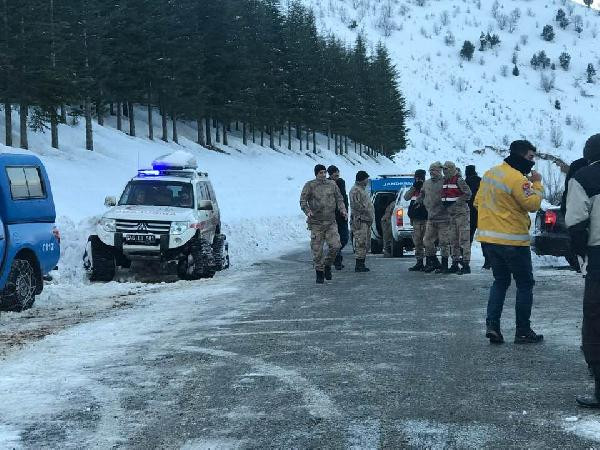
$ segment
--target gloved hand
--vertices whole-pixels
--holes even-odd
[[[417,180],[413,183],[413,187],[417,189],[420,189],[423,185],[423,181],[421,180]]]

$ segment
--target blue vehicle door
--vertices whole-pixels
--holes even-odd
[[[0,219],[0,268],[5,258],[6,244],[6,240],[5,229],[4,224],[1,218]]]

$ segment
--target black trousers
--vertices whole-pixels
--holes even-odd
[[[600,277],[592,277],[589,273],[586,277],[583,304],[583,315],[582,336],[583,350],[586,362],[590,365],[600,364]]]

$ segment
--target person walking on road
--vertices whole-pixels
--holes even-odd
[[[404,201],[410,201],[408,211],[408,215],[413,229],[412,236],[415,249],[416,264],[408,269],[410,271],[422,271],[425,267],[423,260],[425,255],[424,238],[426,230],[427,218],[427,211],[424,205],[418,201],[423,184],[427,173],[422,168],[415,171],[413,186],[404,194]]]
[[[423,272],[430,273],[434,271],[437,273],[447,273],[448,268],[449,250],[449,216],[447,210],[442,203],[441,198],[442,189],[444,184],[444,178],[442,172],[443,168],[442,163],[438,161],[431,164],[429,170],[430,178],[424,182],[418,201],[424,204],[428,214],[428,216],[424,241],[426,257],[426,265]],[[442,259],[441,265],[436,255],[436,241],[438,242]]]
[[[593,374],[595,382],[594,394],[590,397],[577,397],[576,401],[581,406],[593,408],[600,408],[600,133],[590,137],[587,141],[584,148],[584,157],[589,166],[578,169],[569,182],[569,186],[566,202],[566,213],[565,220],[571,239],[571,245],[576,254],[587,259],[587,267],[583,303],[582,341],[584,357]]]
[[[536,149],[528,140],[518,140],[511,143],[509,155],[502,164],[492,168],[485,173],[474,203],[478,211],[479,219],[477,237],[491,264],[494,280],[490,290],[487,308],[486,327],[486,337],[493,343],[503,343],[504,339],[499,326],[507,289],[511,282],[511,274],[515,281],[517,290],[515,307],[516,319],[515,343],[536,343],[543,340],[543,336],[534,332],[530,325],[534,281],[532,267],[529,230],[531,224],[529,213],[540,209],[543,193],[540,173],[532,171]]]
[[[336,220],[336,209],[340,211],[341,215],[347,217],[347,213],[342,196],[335,182],[326,178],[326,167],[318,163],[314,169],[315,179],[307,182],[303,188],[300,198],[300,207],[307,217],[308,228],[311,232],[311,246],[316,274],[316,283],[321,284],[332,279],[331,266],[341,246]],[[324,258],[323,246],[326,241],[328,248],[328,254]]]
[[[343,267],[343,260],[342,251],[349,241],[349,233],[347,216],[342,215],[341,211],[336,208],[336,220],[338,229],[338,233],[340,237],[341,247],[336,256],[334,263],[335,270],[341,270]],[[345,207],[347,212],[349,206],[348,197],[346,191],[346,187],[344,179],[340,177],[339,169],[335,165],[331,165],[326,169],[329,175],[329,179],[334,181],[338,187],[343,198]]]
[[[467,165],[465,169],[465,180],[471,191],[471,197],[468,201],[469,210],[470,216],[470,242],[472,243],[474,239],[475,231],[476,233],[478,219],[477,210],[474,205],[474,200],[479,188],[481,180],[476,171],[476,167],[473,165]]]
[[[366,190],[369,180],[369,175],[364,171],[358,171],[356,177],[356,181],[349,194],[351,216],[350,223],[352,231],[356,258],[355,272],[367,272],[370,270],[365,265],[366,255],[370,246],[370,228],[375,219],[374,207]]]
[[[389,258],[393,256],[392,251],[392,245],[393,235],[391,225],[392,217],[396,202],[395,203],[395,199],[391,199],[382,216],[380,220],[381,230],[382,228],[383,248],[383,258]]]
[[[446,161],[443,167],[444,179],[444,184],[442,190],[442,203],[447,209],[450,221],[450,229],[449,234],[452,260],[452,264],[448,271],[450,273],[467,274],[471,273],[470,268],[471,247],[470,234],[470,220],[468,202],[471,197],[471,190],[460,174],[454,163],[450,161]]]

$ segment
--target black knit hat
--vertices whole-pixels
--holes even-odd
[[[424,179],[426,176],[426,171],[422,169],[417,169],[419,170],[416,170],[414,175],[416,179],[417,178],[421,178]]]
[[[583,154],[584,158],[591,162],[600,161],[600,134],[595,134],[588,139],[585,144]]]
[[[465,169],[465,176],[467,177],[472,176],[476,176],[477,174],[475,165],[467,165]]]
[[[316,166],[315,164],[314,170],[315,176],[321,171],[326,170],[326,168],[325,166],[321,164],[317,164]]]
[[[362,171],[358,171],[356,175],[356,181],[359,182],[363,181],[369,178],[368,172],[360,170]]]
[[[337,172],[339,172],[339,169],[334,165],[330,165],[327,169],[327,171],[329,175],[330,176]]]
[[[510,145],[510,154],[515,154],[521,156],[525,156],[530,150],[536,153],[537,149],[527,140],[515,140]]]

